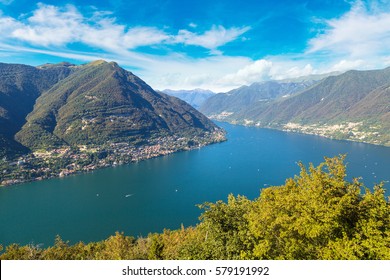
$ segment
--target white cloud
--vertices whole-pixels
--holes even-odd
[[[296,62],[292,62],[289,57],[271,57],[267,59],[262,59],[255,61],[251,61],[243,67],[238,70],[234,73],[223,76],[218,82],[221,85],[232,88],[251,84],[255,82],[260,82],[270,80],[279,80],[310,75],[318,72],[318,70],[313,68],[313,66],[305,61]]]
[[[207,31],[202,34],[197,34],[187,30],[180,30],[177,36],[175,37],[174,42],[178,43],[182,43],[186,45],[191,45],[200,46],[212,50],[217,48],[237,39],[241,35],[250,30],[250,27],[237,28],[235,27],[227,29],[220,25],[216,26],[214,25],[211,29]]]
[[[209,89],[218,92],[230,90],[235,86],[230,83],[220,83],[219,80],[230,73],[234,73],[238,69],[242,68],[251,63],[251,59],[244,57],[216,56],[212,56],[200,59],[194,59],[182,56],[172,55],[161,59],[156,59],[145,68],[138,72],[144,79],[154,87],[158,89],[163,89],[167,88],[172,89],[189,89],[200,88]]]
[[[158,44],[159,43],[165,41],[171,37],[164,32],[156,28],[152,27],[136,27],[131,29],[124,35],[124,45],[128,48],[133,48],[138,45],[144,45],[142,46]]]
[[[0,51],[7,54],[12,53],[16,54],[21,52],[25,53],[38,54],[44,54],[52,56],[59,57],[67,59],[74,59],[88,62],[91,61],[101,59],[110,59],[107,57],[92,53],[88,53],[69,51],[70,50],[62,51],[60,50],[56,51],[44,49],[39,49],[27,47],[15,46],[11,46],[6,44],[0,43]]]
[[[359,59],[351,61],[352,60],[342,60],[333,65],[330,69],[331,73],[333,71],[343,72],[352,69],[359,69],[365,66],[367,67],[368,66],[367,63],[364,62],[366,61]]]
[[[390,12],[385,11],[375,8],[371,9],[365,5],[362,1],[356,1],[353,5],[351,10],[339,18],[332,19],[324,21],[327,27],[325,31],[309,41],[309,46],[308,53],[323,52],[323,53],[343,55],[356,59],[364,57],[376,56],[385,53],[389,54],[390,50],[388,46],[390,45]]]
[[[39,8],[33,12],[33,16],[29,17],[26,24],[20,23],[20,27],[15,29],[11,34],[11,36],[20,40],[26,41],[35,45],[48,46],[58,46],[78,40],[80,36],[80,31],[79,27],[81,27],[83,18],[81,14],[76,9],[74,6],[68,5],[61,9],[57,7],[41,4],[39,4]]]
[[[246,85],[251,83],[265,80],[269,80],[271,78],[270,74],[273,64],[272,62],[264,59],[261,59],[249,64],[244,67],[240,69],[234,74],[229,74],[220,79],[218,83],[225,84],[229,84],[238,86],[241,85]]]
[[[280,61],[277,63],[275,63],[275,67],[271,70],[271,75],[272,79],[277,80],[281,80],[285,79],[294,78],[315,74],[319,71],[315,69],[314,69],[312,65],[310,63],[305,65],[306,61],[298,62],[299,66],[293,65],[295,66],[293,66],[291,61]]]
[[[0,40],[5,38],[14,30],[20,26],[20,23],[18,22],[14,19],[10,17],[4,16],[1,14],[1,10],[0,12]]]
[[[95,12],[92,17],[88,18],[83,15],[72,5],[67,5],[63,7],[59,7],[40,3],[35,11],[26,20],[22,21],[0,15],[1,30],[7,28],[8,33],[11,38],[17,39],[21,42],[26,42],[36,46],[51,47],[65,46],[67,44],[76,42],[81,43],[108,51],[122,53],[127,50],[135,49],[141,46],[147,46],[159,44],[172,45],[180,43],[199,46],[212,50],[214,54],[220,54],[216,49],[221,46],[236,39],[242,34],[249,30],[249,27],[239,28],[234,27],[226,29],[224,26],[213,26],[210,30],[206,31],[202,34],[198,34],[185,30],[181,30],[176,34],[167,34],[166,32],[155,27],[139,26],[131,27],[120,24],[118,24],[110,12]],[[189,25],[193,27],[197,27],[194,23]]]
[[[196,28],[197,26],[197,24],[193,23],[192,21],[188,26],[192,28]]]
[[[32,16],[28,18],[26,23],[13,21],[19,24],[11,33],[11,37],[27,42],[34,45],[47,47],[54,46],[63,46],[69,43],[75,42],[79,42],[108,51],[112,51],[121,52],[141,46],[156,44],[168,39],[168,35],[154,27],[138,27],[128,28],[115,22],[115,18],[109,17],[111,13],[94,13],[93,18],[85,18],[73,5],[68,5],[64,7],[58,7],[50,5],[39,4],[38,9],[34,11]]]

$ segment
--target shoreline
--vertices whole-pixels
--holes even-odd
[[[329,139],[333,140],[350,141],[348,142],[367,144],[378,146],[386,147],[390,148],[390,143],[388,144],[381,143],[379,142],[367,141],[360,139],[338,137],[331,134],[326,134],[322,132],[313,131],[309,131],[305,129],[298,129],[300,128],[298,127],[291,128],[287,124],[280,126],[262,126],[255,123],[242,123],[235,121],[216,119],[212,119],[215,121],[224,122],[233,125],[238,125],[248,127],[253,127],[257,128],[270,129],[274,130],[287,132],[292,133],[297,133],[307,135],[312,135]],[[305,128],[306,127],[302,125],[303,128]],[[320,128],[322,127],[318,127],[316,128]]]
[[[205,146],[223,142],[227,140],[225,130],[218,130],[213,132],[209,132],[202,136],[196,136],[191,138],[176,136],[159,137],[155,139],[149,139],[147,144],[136,146],[126,142],[114,143],[109,143],[99,146],[89,146],[81,145],[77,147],[64,147],[55,149],[35,151],[26,155],[21,156],[17,159],[9,162],[2,160],[0,172],[0,187],[6,187],[30,182],[39,181],[88,173],[95,170],[123,165],[138,162],[171,154],[182,151],[188,151],[201,148]]]

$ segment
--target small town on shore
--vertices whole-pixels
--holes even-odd
[[[79,173],[92,171],[97,169],[120,165],[135,162],[166,155],[180,151],[186,151],[196,149],[211,144],[226,141],[225,132],[221,130],[217,130],[213,132],[205,132],[202,136],[185,137],[174,135],[149,139],[144,143],[140,145],[136,145],[124,142],[118,143],[109,143],[100,146],[82,145],[75,147],[64,147],[47,150],[38,150],[28,154],[12,159],[4,158],[0,160],[0,186],[7,186],[31,181],[42,180],[57,177],[63,177]]]

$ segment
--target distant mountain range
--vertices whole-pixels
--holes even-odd
[[[215,95],[215,93],[209,90],[200,89],[188,90],[174,90],[166,89],[162,91],[162,92],[169,95],[174,96],[183,100],[188,103],[192,106],[197,109],[199,109],[204,102],[209,98]]]
[[[290,95],[303,90],[312,85],[315,81],[305,82],[286,82],[268,81],[264,82],[254,83],[249,86],[243,86],[225,93],[220,93],[213,96],[203,103],[200,110],[206,114],[214,116],[223,113],[237,113],[245,110],[253,104],[259,102],[264,102],[282,97],[286,97]]]
[[[390,67],[382,70],[360,71],[355,70],[334,76],[330,76],[322,79],[303,79],[292,81],[274,81],[259,83],[233,90],[227,93],[218,94],[205,101],[199,110],[212,118],[238,124],[251,125],[319,135],[340,139],[359,141],[390,146]]]
[[[37,67],[15,64],[8,64],[0,63],[0,156],[20,154],[32,150],[92,144],[97,145],[107,142],[119,142],[138,143],[150,138],[175,134],[189,137],[201,136],[206,132],[219,131],[218,127],[204,116],[189,105],[177,98],[155,91],[138,77],[120,67],[115,62],[95,61],[88,64],[78,66],[69,63],[47,64]]]

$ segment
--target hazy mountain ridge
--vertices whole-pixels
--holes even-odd
[[[211,97],[215,95],[215,93],[209,90],[200,89],[186,90],[174,90],[166,89],[161,91],[164,93],[178,98],[179,98],[183,100],[192,106],[197,109],[199,109],[206,100]]]
[[[263,100],[237,104],[226,106],[226,100],[232,100],[232,96],[238,98],[239,92],[234,90],[232,95],[217,95],[221,102],[214,102],[211,98],[202,106],[201,111],[212,118],[240,124],[274,128],[319,135],[341,139],[352,140],[384,145],[390,145],[390,104],[389,100],[390,68],[381,70],[359,71],[354,70],[335,76],[328,77],[302,90],[287,96],[273,95],[276,97]]]
[[[297,92],[301,91],[315,83],[314,81],[296,82],[288,82],[269,81],[265,82],[254,83],[249,86],[243,86],[225,93],[220,93],[211,97],[204,102],[200,109],[204,114],[211,115],[219,114],[223,112],[239,113],[241,110],[245,110],[250,106],[258,102],[267,102],[267,101],[282,97],[286,97]]]

